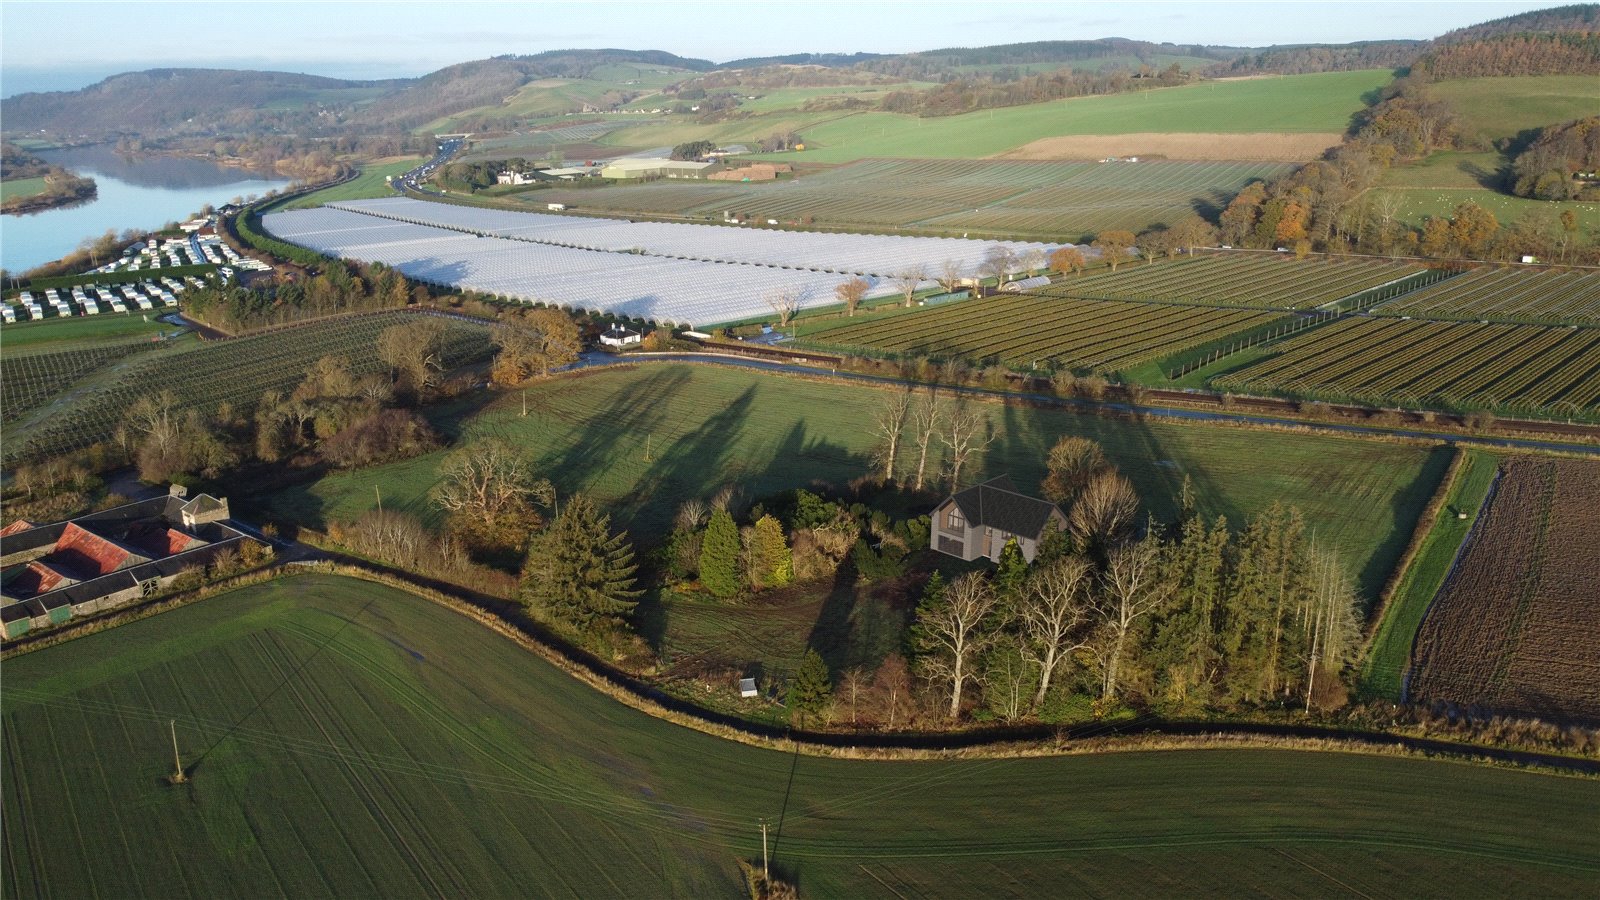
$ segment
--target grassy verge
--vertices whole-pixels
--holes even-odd
[[[23,351],[52,352],[109,342],[119,343],[131,339],[152,337],[182,329],[156,320],[157,311],[119,313],[103,313],[94,317],[53,318],[35,322],[22,322],[6,326],[0,340],[0,352],[8,355]]]
[[[1362,690],[1370,695],[1399,699],[1414,639],[1428,607],[1449,572],[1461,544],[1475,522],[1495,477],[1499,459],[1495,455],[1479,450],[1463,450],[1462,466],[1445,496],[1443,506],[1384,606],[1362,669]]]

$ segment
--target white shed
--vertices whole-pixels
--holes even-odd
[[[752,677],[749,677],[740,679],[739,686],[740,694],[741,698],[757,698],[759,694],[756,683],[756,679]]]

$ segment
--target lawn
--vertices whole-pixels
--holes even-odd
[[[701,139],[752,142],[780,130],[795,130],[806,140],[805,152],[775,154],[773,158],[799,162],[839,163],[870,157],[971,158],[993,155],[1049,136],[1159,133],[1343,132],[1364,105],[1362,96],[1388,82],[1392,76],[1385,69],[1361,71],[1208,82],[1172,88],[1103,96],[1077,98],[928,119],[880,112],[798,114],[785,112],[717,125],[677,124],[661,127],[623,129],[605,137],[606,142],[622,146],[652,146]]]
[[[708,497],[724,484],[735,483],[752,499],[819,480],[841,485],[868,472],[875,441],[870,424],[883,398],[881,389],[694,364],[649,364],[636,369],[599,372],[529,387],[527,417],[515,393],[471,419],[443,423],[471,440],[495,435],[522,449],[536,473],[552,478],[560,492],[587,491],[646,542],[659,537],[684,499]],[[1131,479],[1155,517],[1170,521],[1186,473],[1206,515],[1224,515],[1236,526],[1277,500],[1300,507],[1320,539],[1337,548],[1371,597],[1382,584],[1447,466],[1447,453],[1351,438],[1246,430],[1219,426],[1118,420],[1062,411],[980,404],[997,434],[984,460],[964,481],[1006,473],[1030,489],[1040,482],[1048,447],[1067,433],[1094,437]],[[272,516],[313,525],[354,518],[374,505],[379,489],[386,509],[403,509],[438,524],[429,496],[447,453],[441,452],[390,465],[336,475],[265,498]],[[914,462],[910,449],[902,447],[901,468]]]
[[[1434,95],[1451,103],[1461,120],[1460,127],[1462,135],[1485,142],[1505,138],[1514,138],[1526,131],[1600,114],[1600,98],[1593,76],[1574,75],[1453,79],[1433,84],[1430,89]]]
[[[8,201],[15,198],[31,197],[45,192],[48,186],[44,177],[9,179],[0,181],[0,201]]]
[[[157,321],[153,313],[131,312],[126,314],[104,313],[96,316],[62,317],[6,325],[0,332],[0,354],[9,354],[24,350],[52,352],[103,343],[120,343],[126,340],[144,337],[153,338],[160,334],[181,331],[181,327]]]
[[[386,176],[398,176],[416,167],[421,161],[422,157],[411,157],[400,160],[363,166],[360,173],[355,179],[299,197],[285,204],[281,209],[295,209],[316,207],[331,202],[388,197],[396,193],[385,181]]]
[[[1426,612],[1455,561],[1459,548],[1476,521],[1495,477],[1499,458],[1486,452],[1468,450],[1466,460],[1433,526],[1386,606],[1362,669],[1362,690],[1370,694],[1396,700],[1400,699],[1415,637]],[[1459,518],[1457,513],[1466,513],[1466,519]]]
[[[245,590],[6,662],[3,887],[6,896],[731,896],[740,892],[735,860],[760,858],[759,818],[772,822],[773,864],[812,897],[1031,896],[1059,891],[1103,895],[1481,895],[1486,885],[1513,885],[1530,896],[1585,895],[1600,876],[1600,843],[1592,826],[1600,782],[1422,759],[1278,751],[1218,750],[1002,760],[875,762],[823,759],[755,749],[665,723],[608,699],[464,617],[392,589],[326,576],[302,576]],[[170,787],[172,721],[189,782]]]

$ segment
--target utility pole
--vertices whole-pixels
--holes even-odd
[[[175,770],[171,780],[176,784],[184,783],[187,779],[181,765],[175,733],[175,720],[169,720],[169,729],[171,736],[173,748]]]
[[[768,826],[763,817],[760,821],[760,828],[762,835],[763,865],[763,878],[770,883],[770,876],[768,854],[768,844],[767,840],[768,830]]]
[[[379,486],[375,484],[374,488],[378,512],[379,510],[380,516],[383,511],[382,506],[381,491]]]

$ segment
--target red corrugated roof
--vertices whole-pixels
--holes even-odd
[[[82,528],[75,523],[68,523],[54,550],[44,558],[47,562],[63,564],[86,577],[93,577],[108,574],[131,564],[143,561],[124,548]]]
[[[136,549],[141,550],[155,558],[163,558],[203,544],[199,539],[180,530],[166,527],[158,523],[151,522],[135,524],[127,533],[124,542]]]
[[[19,596],[33,596],[54,589],[67,580],[62,574],[37,561],[33,561],[26,564],[23,571],[16,576],[7,586],[8,590]]]
[[[31,529],[36,526],[24,519],[19,519],[0,529],[0,536],[7,536]]]

